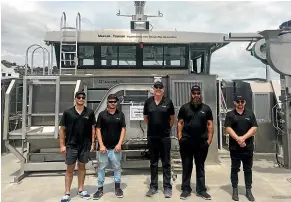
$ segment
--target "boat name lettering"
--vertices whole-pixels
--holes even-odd
[[[107,83],[116,84],[119,82],[116,80],[99,80],[98,83]]]
[[[153,35],[119,35],[115,34],[111,35],[98,34],[98,37],[101,38],[112,38],[110,37],[115,38],[156,38],[160,39],[165,38],[163,39],[177,38],[177,36],[171,36],[155,35],[151,36]]]

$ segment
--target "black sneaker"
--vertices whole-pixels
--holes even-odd
[[[189,191],[182,191],[181,196],[180,194],[180,199],[185,200],[191,195],[191,192]]]
[[[201,197],[206,200],[211,200],[211,196],[206,192],[204,191],[196,194],[198,195],[196,196]]]
[[[103,195],[103,188],[98,188],[97,192],[95,194],[94,192],[93,199],[94,200],[99,200]]]
[[[153,188],[150,188],[146,194],[147,197],[151,197],[152,196],[158,192],[157,189]]]
[[[120,188],[116,188],[115,190],[115,194],[118,198],[122,198],[123,196],[123,192]]]
[[[255,199],[251,191],[251,189],[246,189],[246,196],[248,200],[253,202],[254,200],[255,202]]]

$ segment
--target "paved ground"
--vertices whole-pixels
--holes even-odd
[[[2,179],[1,183],[2,187],[2,202],[13,202],[21,200],[21,202],[59,202],[64,190],[64,175],[48,174],[40,176],[31,176],[24,179],[19,184],[11,183],[19,167],[18,160],[11,154],[2,156],[2,170],[1,175]],[[287,170],[282,168],[275,168],[272,159],[261,158],[259,155],[255,160],[254,164],[253,185],[253,192],[257,202],[271,202],[275,201],[282,202],[291,202],[291,183],[286,179],[291,178],[291,170]],[[121,199],[114,197],[114,188],[113,179],[109,173],[106,179],[105,194],[99,201],[102,202],[113,202],[117,201],[124,202],[141,202],[166,201],[170,202],[183,201],[179,199],[181,182],[181,175],[178,175],[178,179],[173,184],[173,197],[170,199],[165,199],[162,192],[161,186],[162,175],[159,179],[160,190],[158,194],[151,198],[144,197],[147,190],[149,182],[149,173],[146,171],[130,171],[123,173],[122,180],[122,185],[125,197]],[[230,162],[226,155],[221,155],[221,165],[208,165],[206,168],[206,178],[207,186],[212,197],[212,201],[223,202],[232,201],[230,196],[231,190],[229,182]],[[96,176],[91,175],[86,177],[86,188],[92,195],[96,190]],[[85,200],[76,197],[76,189],[77,181],[75,176],[72,187],[72,202],[80,202]],[[239,178],[240,180],[240,201],[247,201],[244,195],[243,178],[243,172],[240,172]],[[205,201],[199,198],[194,194],[186,201]],[[192,181],[193,190],[195,190],[195,169]]]

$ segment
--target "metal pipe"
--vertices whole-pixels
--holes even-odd
[[[27,78],[25,75],[23,78],[23,98],[22,103],[23,101],[22,108],[22,139],[25,139],[26,135],[26,126],[27,110]]]
[[[74,106],[76,104],[75,101],[75,97],[74,97],[77,91],[78,92],[80,89],[81,80],[77,80],[76,85],[74,91],[73,97],[74,103],[73,102]]]
[[[55,107],[55,127],[54,138],[57,139],[58,139],[59,129],[59,113],[60,97],[60,77],[56,78],[56,97],[55,104],[56,102]]]
[[[269,82],[270,82],[271,78],[270,80],[270,68],[267,64],[266,66],[266,81]]]
[[[32,112],[32,107],[33,91],[33,86],[32,84],[28,84],[29,86],[29,94],[28,109],[28,115],[27,113],[28,117],[28,126],[30,129],[31,125],[31,116],[30,116]]]
[[[26,160],[23,156],[23,155],[18,152],[17,149],[16,149],[12,146],[9,144],[9,140],[5,140],[5,144],[6,148],[16,156],[20,161],[24,163]]]
[[[46,75],[44,74],[45,70],[45,59],[46,59],[45,57],[44,50],[47,52],[48,56],[48,73],[49,75],[50,63],[50,55],[48,49],[44,47],[38,47],[34,49],[32,53],[31,64],[31,69],[33,69],[34,57],[34,55],[35,51],[41,48],[43,49],[43,56],[44,54],[43,59],[43,75]]]
[[[26,51],[25,64],[25,77],[27,74],[28,60],[28,52],[31,47],[36,46],[41,47],[43,50],[43,47],[37,44],[32,44],[34,45],[29,46]]]
[[[53,55],[54,49],[54,44],[51,44],[51,48],[50,57],[51,62],[50,63],[51,67],[50,68],[50,72],[51,70],[50,74],[53,74],[53,61],[54,53]]]
[[[225,36],[223,36],[223,40],[227,42],[249,42],[251,41],[256,42],[256,41],[260,39],[258,38],[244,37],[238,38],[240,37],[233,38]]]
[[[61,69],[62,62],[62,58],[61,60],[62,56],[62,48],[61,48],[62,46],[63,28],[66,27],[66,15],[64,11],[62,14],[60,26],[60,51],[59,55],[60,53],[59,62],[59,72],[61,75],[61,70],[62,68]]]
[[[77,31],[80,31],[81,29],[81,16],[79,12],[78,13],[76,19],[76,27]]]
[[[16,81],[14,78],[10,83],[6,91],[5,96],[5,103],[4,114],[3,131],[3,140],[7,140],[8,139],[9,125],[10,106],[11,92],[14,87],[14,86],[16,82]]]
[[[60,30],[61,29],[64,27],[66,27],[66,15],[64,11],[62,14],[60,26]]]
[[[229,36],[229,38],[263,38],[263,36],[261,34],[257,33],[231,33],[230,31]]]

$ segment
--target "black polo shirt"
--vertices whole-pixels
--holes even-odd
[[[152,96],[145,101],[144,106],[143,114],[148,116],[148,128],[147,133],[148,137],[169,137],[171,132],[170,120],[170,116],[175,114],[175,111],[173,103],[171,100],[163,96],[163,97],[159,104],[155,104],[154,97]]]
[[[93,110],[86,107],[84,107],[84,111],[80,114],[76,111],[75,106],[73,107],[68,109],[64,111],[64,112],[59,125],[65,127],[65,143],[66,147],[82,148],[82,147],[86,146],[90,146],[92,142],[92,126],[94,126],[96,122],[94,112]]]
[[[240,114],[234,109],[226,114],[225,123],[224,122],[224,127],[231,127],[235,132],[238,136],[242,136],[246,134],[248,132],[251,127],[258,127],[257,121],[255,116],[253,112],[247,109],[244,110],[242,114]],[[232,150],[253,150],[254,148],[254,143],[253,145],[254,138],[253,136],[249,138],[245,141],[246,145],[246,147],[240,147],[238,143],[230,136],[229,137],[229,149]]]
[[[179,120],[183,119],[184,123],[182,131],[182,137],[183,139],[192,140],[200,142],[207,140],[208,140],[208,134],[207,121],[209,120],[213,120],[213,116],[211,108],[207,105],[203,103],[199,107],[195,108],[190,105],[190,103],[185,103],[187,104],[182,105],[179,111],[178,116],[178,120]]]
[[[96,128],[101,128],[101,133],[102,139],[104,146],[108,149],[114,149],[115,147],[118,143],[119,142],[122,128],[126,127],[125,117],[123,112],[122,112],[117,109],[114,114],[109,113],[107,109],[99,113],[97,121]],[[99,150],[100,145],[99,144],[97,150]]]

